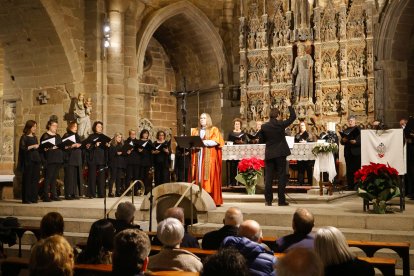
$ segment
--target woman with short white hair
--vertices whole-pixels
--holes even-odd
[[[180,249],[180,244],[184,236],[184,228],[181,222],[174,218],[167,218],[159,223],[157,227],[157,236],[163,245],[161,251],[157,254],[149,258],[149,264],[148,269],[152,271],[181,271],[200,272],[202,269],[202,264],[200,260],[197,256],[186,250]]]
[[[339,276],[343,275],[364,276],[372,276],[376,274],[372,265],[365,261],[360,260],[351,252],[344,236],[340,230],[331,226],[327,227],[322,227],[316,232],[314,249],[321,259],[323,264],[324,264],[325,276],[332,276],[330,275]]]

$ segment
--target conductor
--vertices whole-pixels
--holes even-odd
[[[288,107],[290,115],[287,120],[282,120],[280,111],[276,108],[272,108],[269,115],[270,119],[267,123],[263,124],[261,128],[264,142],[266,144],[265,151],[265,206],[271,206],[273,199],[272,184],[274,176],[276,170],[279,178],[278,185],[278,206],[284,206],[289,205],[285,197],[285,188],[287,180],[286,173],[286,156],[290,155],[291,153],[285,138],[285,129],[296,119],[296,115],[289,99],[284,99],[284,103]]]

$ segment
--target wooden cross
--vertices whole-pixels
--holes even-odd
[[[40,92],[37,98],[37,99],[40,103],[41,104],[46,104],[50,98],[50,95],[47,94],[47,91],[43,90],[45,91]]]

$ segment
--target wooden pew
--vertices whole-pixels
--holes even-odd
[[[29,269],[29,258],[9,257],[1,262],[2,275],[9,276],[17,276],[22,269]],[[93,275],[110,275],[112,271],[112,265],[108,264],[75,264],[75,276],[88,275],[88,276]],[[160,271],[156,272],[151,272],[147,275],[162,276],[197,276],[200,274],[196,272],[170,271]]]
[[[18,238],[19,249],[18,252],[18,257],[22,257],[21,241],[23,236],[25,232],[29,231],[33,233],[38,241],[40,238],[40,227],[36,226],[18,226],[20,227],[15,227],[12,229],[16,234]]]
[[[387,242],[371,241],[367,241],[347,240],[348,245],[351,247],[356,247],[361,249],[365,253],[367,257],[374,257],[374,254],[379,250],[384,248],[386,249],[390,249],[394,251],[399,255],[402,260],[403,270],[403,276],[410,276],[410,255],[409,257],[410,243],[408,242]],[[274,248],[274,243],[277,238],[275,237],[264,237],[262,242],[269,246],[270,248]]]
[[[359,259],[364,260],[371,264],[382,272],[384,276],[395,276],[395,272],[396,260],[391,258],[364,257],[358,257]],[[196,248],[180,248],[186,250],[196,255],[202,259],[217,252],[216,250],[207,250]],[[160,251],[162,246],[151,246],[151,251],[150,255],[156,254]],[[281,258],[286,254],[282,253],[274,253],[275,257]]]
[[[394,251],[399,255],[402,260],[403,270],[403,276],[410,276],[410,255],[409,257],[410,243],[408,242],[387,242],[367,241],[347,240],[349,247],[355,247],[359,248],[364,251],[367,257],[373,257],[375,253],[379,250],[383,248],[390,249]]]

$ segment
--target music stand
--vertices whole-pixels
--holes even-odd
[[[182,148],[183,148],[183,154],[184,158],[183,160],[185,163],[185,157],[186,149],[188,149],[189,150],[191,154],[195,153],[196,148],[200,148],[205,147],[205,146],[202,140],[199,136],[173,136],[176,141],[178,146]],[[198,176],[198,164],[196,164],[196,168],[195,173],[196,183],[199,187],[200,195],[202,191],[201,183],[200,180]],[[193,206],[191,206],[190,212],[191,222],[191,226],[193,223]],[[193,203],[192,200],[192,186],[190,186],[190,195],[191,203]],[[191,170],[191,166],[189,166],[189,170]],[[183,165],[184,169],[185,170],[185,165],[184,167]],[[185,175],[185,171],[184,173],[183,175]],[[190,185],[192,185],[191,182]]]

